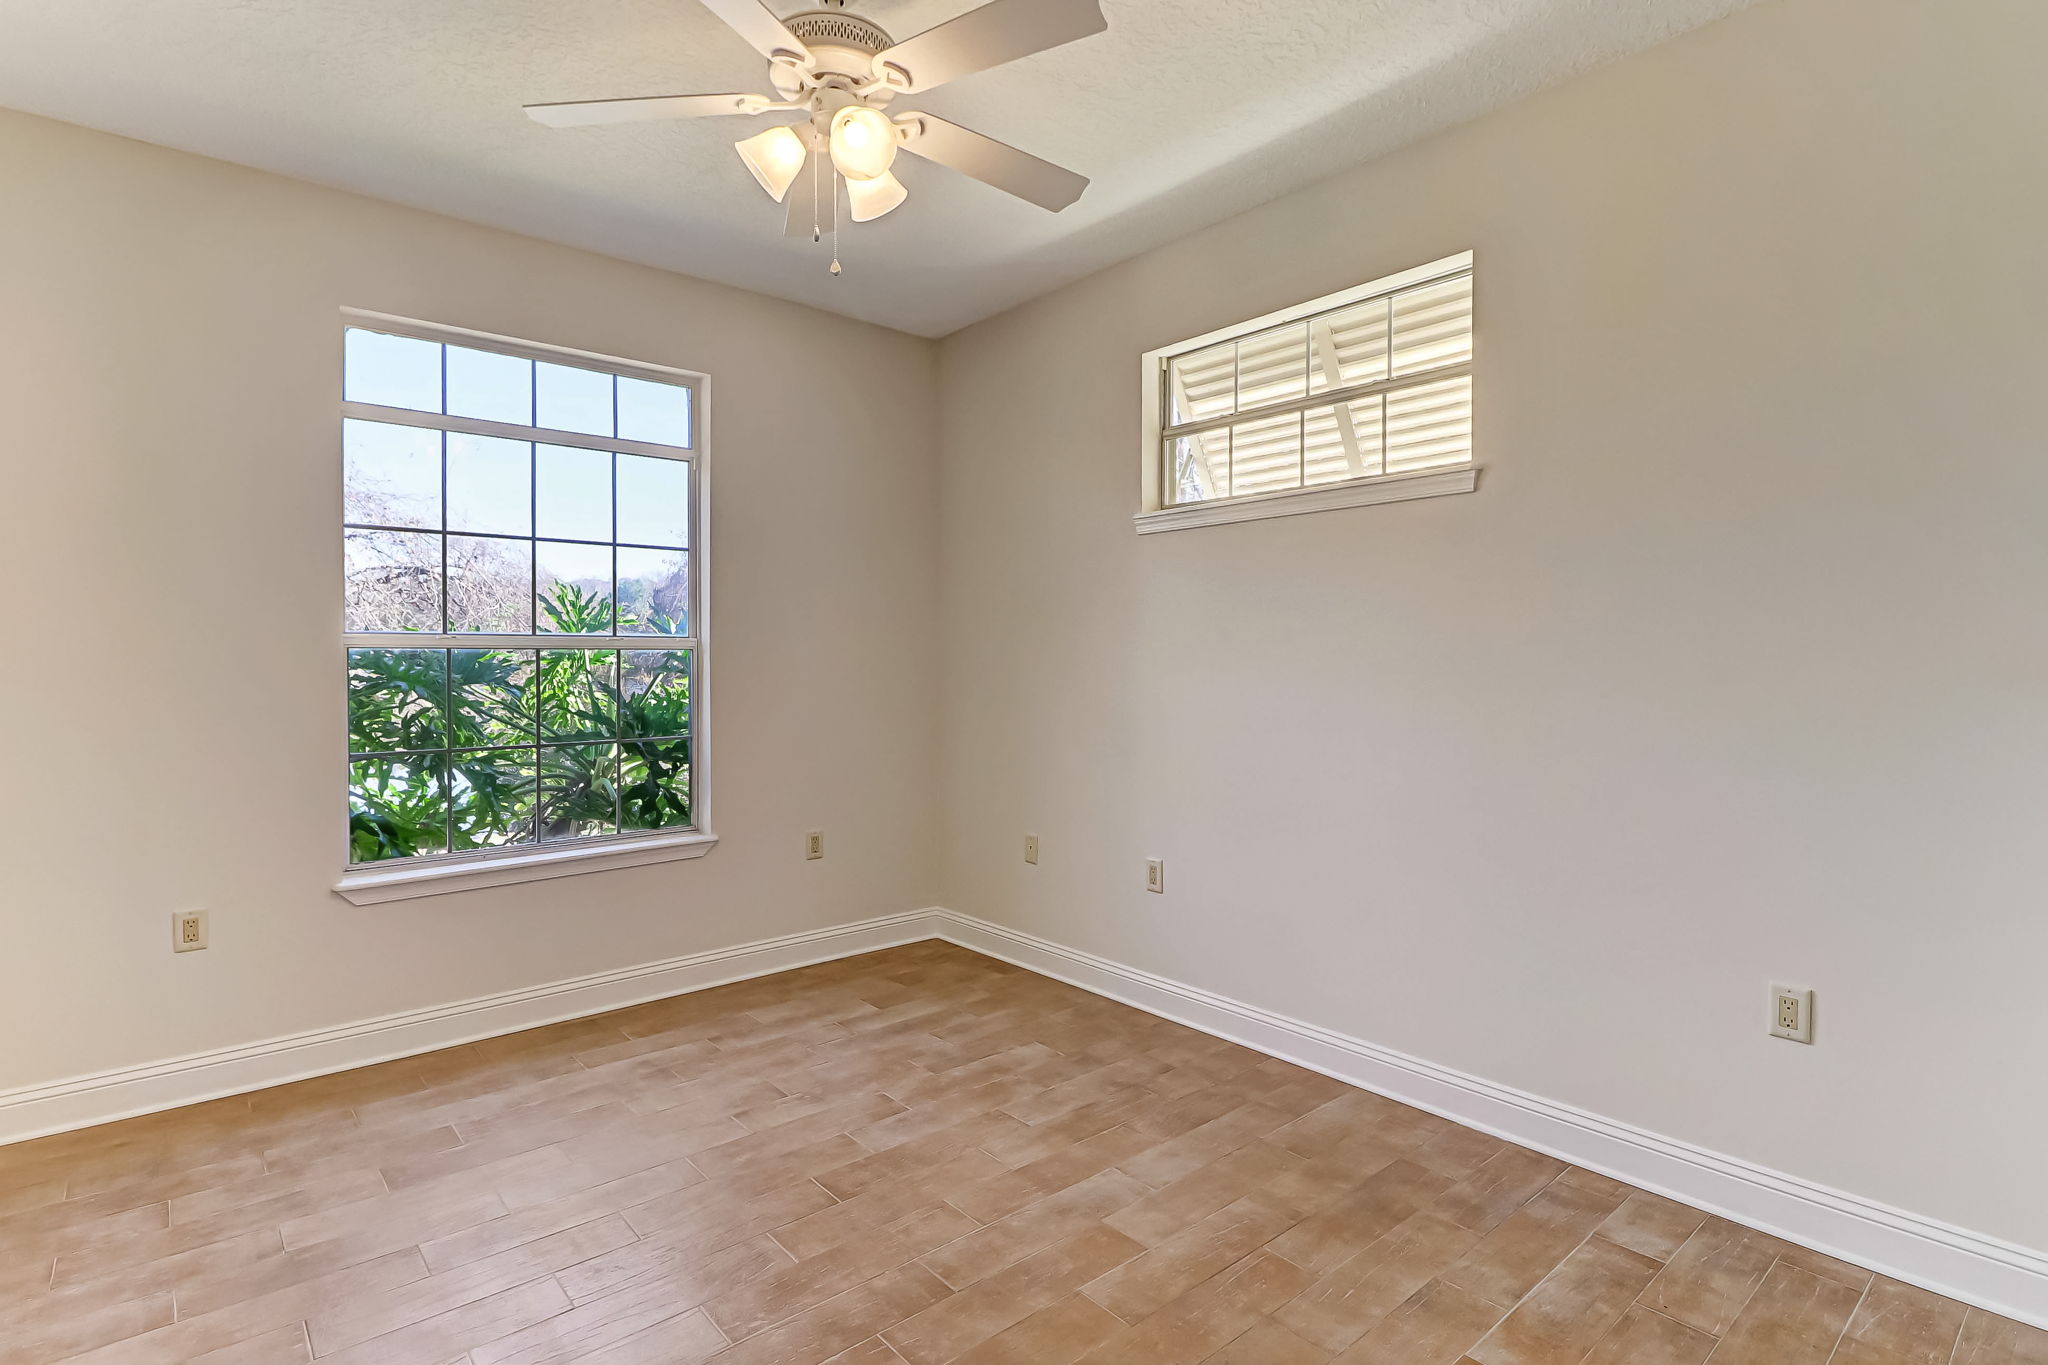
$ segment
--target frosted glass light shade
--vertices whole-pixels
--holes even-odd
[[[866,180],[846,180],[851,219],[856,222],[867,222],[885,215],[907,200],[907,190],[894,175],[886,172],[879,177]]]
[[[735,144],[736,150],[761,186],[778,202],[782,202],[807,159],[808,151],[802,139],[788,126],[777,126]]]
[[[850,182],[873,180],[888,174],[896,154],[898,142],[895,126],[882,111],[863,105],[850,105],[839,110],[832,119],[829,137],[830,152],[835,166]]]

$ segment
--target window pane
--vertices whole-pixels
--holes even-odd
[[[1411,290],[1395,296],[1392,303],[1394,341],[1391,374],[1397,376],[1472,359],[1472,278],[1468,276]]]
[[[570,540],[611,541],[613,532],[612,454],[576,447],[540,444],[536,449],[537,535]]]
[[[688,552],[629,548],[617,550],[619,634],[689,634],[690,594]]]
[[[673,737],[691,733],[691,651],[647,651],[626,651],[621,658],[620,734],[628,740]]]
[[[1471,378],[1462,377],[1392,392],[1386,396],[1386,469],[1389,474],[1470,462],[1472,451]]]
[[[1234,342],[1227,342],[1171,361],[1168,371],[1170,426],[1227,415],[1236,409],[1236,347]]]
[[[1381,397],[1373,396],[1346,404],[1308,410],[1304,415],[1304,483],[1314,485],[1382,474],[1382,444]]]
[[[452,433],[447,436],[448,526],[450,530],[509,535],[532,535],[530,444],[499,438]]]
[[[538,680],[539,727],[541,740],[610,739],[618,734],[617,693],[617,652],[608,650],[542,650]]]
[[[1389,301],[1383,297],[1317,318],[1311,323],[1316,355],[1311,377],[1311,391],[1379,381],[1387,379]]]
[[[684,447],[690,446],[690,391],[682,386],[650,382],[621,376],[617,380],[617,435],[626,439]]]
[[[1302,483],[1302,420],[1300,414],[1293,414],[1238,423],[1231,430],[1230,495],[1240,496],[1300,487]]]
[[[617,744],[616,743],[550,746],[540,749],[540,837],[544,840],[569,839],[612,833],[617,829]]]
[[[437,754],[406,758],[363,759],[350,763],[350,859],[360,863],[445,852],[448,808],[444,783],[445,757]]]
[[[670,547],[687,547],[689,543],[689,464],[681,460],[621,454],[617,455],[617,539],[620,543]]]
[[[1308,371],[1308,332],[1306,323],[1294,323],[1243,339],[1238,344],[1237,371],[1237,408],[1241,411],[1300,398],[1307,393]]]
[[[609,546],[543,541],[536,546],[537,621],[539,633],[614,634],[612,602],[613,549]]]
[[[1170,440],[1167,446],[1167,497],[1174,504],[1198,503],[1226,495],[1229,482],[1230,432],[1227,427]]]
[[[435,533],[353,530],[345,532],[345,629],[352,631],[422,631],[438,633],[442,628],[442,537]]]
[[[351,523],[436,529],[441,526],[441,437],[438,431],[350,419],[343,422],[345,520]]]
[[[503,746],[533,743],[536,731],[534,690],[535,652],[528,650],[454,650],[450,652],[452,742],[455,747]]]
[[[533,542],[522,540],[449,535],[447,542],[448,631],[452,633],[531,634],[533,629]]]
[[[353,328],[345,332],[344,397],[348,401],[433,412],[442,411],[441,346],[437,343]]]
[[[522,358],[450,345],[446,349],[447,413],[460,416],[525,425],[533,424],[533,363]]]
[[[444,650],[385,649],[349,650],[348,697],[349,746],[352,753],[433,750],[447,747],[444,707],[447,691],[447,656]]]
[[[452,851],[459,851],[528,842],[534,838],[535,786],[535,751],[529,747],[504,749],[456,751],[451,757],[449,771],[449,799]]]
[[[542,362],[535,364],[536,414],[534,426],[601,436],[614,436],[613,381],[610,375],[585,369]]]
[[[632,830],[686,826],[692,822],[690,788],[692,740],[678,739],[662,742],[629,742],[621,745],[621,768],[619,782],[621,829]]]

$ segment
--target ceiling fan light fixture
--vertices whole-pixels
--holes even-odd
[[[886,112],[900,96],[922,94],[940,85],[1100,33],[1108,26],[1101,0],[971,0],[975,7],[899,42],[872,20],[847,11],[848,0],[810,0],[817,8],[783,19],[769,0],[698,0],[767,62],[770,95],[747,93],[664,95],[530,104],[524,107],[535,121],[558,128],[718,116],[798,115],[805,121],[771,128],[733,144],[749,171],[774,201],[785,205],[784,235],[821,242],[827,225],[838,222],[838,184],[845,181],[852,220],[862,223],[887,215],[907,200],[907,190],[890,172],[899,150],[944,166],[1050,212],[1067,209],[1088,186],[1087,178],[931,114],[916,112],[893,118]],[[809,191],[791,194],[807,167],[812,173]]]
[[[762,187],[776,202],[782,202],[807,160],[808,150],[803,140],[789,126],[777,126],[733,144],[743,161]]]
[[[851,104],[838,110],[832,117],[829,134],[829,148],[834,165],[849,182],[872,181],[888,175],[897,152],[899,140],[896,127],[886,114],[871,106]]]
[[[855,222],[868,222],[883,216],[900,206],[907,198],[907,190],[894,175],[885,171],[882,175],[868,180],[846,180],[850,218]]]

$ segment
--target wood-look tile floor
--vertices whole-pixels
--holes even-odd
[[[93,1130],[0,1148],[0,1358],[12,1365],[44,1361],[533,1365],[561,1362],[747,1365],[1324,1365],[2048,1365],[2048,1336],[947,944],[924,943]]]

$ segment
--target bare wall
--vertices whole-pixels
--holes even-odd
[[[1498,1081],[1996,1236],[2048,1247],[2048,1197],[2039,1184],[2048,957],[2048,706],[2048,465],[2042,441],[2048,110],[2037,85],[2048,10],[2027,0],[1778,0],[1167,247],[949,338],[940,352],[947,905]],[[1480,490],[1474,495],[1136,537],[1140,352],[1470,247],[1478,253]],[[1766,983],[1778,977],[1818,988],[1816,1047],[1766,1037]],[[1168,895],[1142,892],[1144,857],[1168,860]],[[1022,864],[1024,833],[1043,836],[1042,865]]]
[[[0,1090],[918,907],[932,901],[936,677],[932,344],[743,292],[60,124],[0,112],[7,209],[0,211],[1,613],[10,634],[0,684],[0,925]],[[341,862],[340,309],[348,305],[709,372],[712,391],[716,850],[702,859],[358,909],[329,892]],[[211,948],[173,957],[168,913],[192,906],[211,910]],[[803,830],[828,830],[828,859],[802,860]]]

